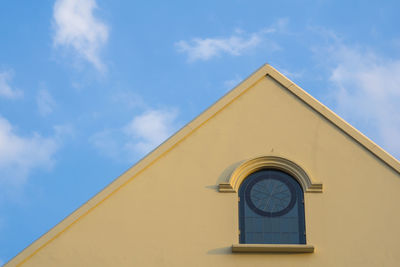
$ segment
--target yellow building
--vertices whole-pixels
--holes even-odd
[[[6,266],[251,266],[400,266],[400,163],[375,144],[269,65],[265,65],[208,109],[126,172],[93,198],[11,260]]]

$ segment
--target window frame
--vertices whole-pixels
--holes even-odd
[[[239,197],[238,205],[239,215],[239,244],[252,244],[246,242],[246,238],[245,234],[246,224],[245,225],[246,216],[244,216],[245,208],[247,201],[246,196],[247,188],[243,188],[243,186],[248,186],[249,183],[254,183],[257,178],[253,175],[262,171],[267,171],[271,170],[280,172],[286,175],[285,179],[290,179],[290,182],[296,184],[294,191],[298,209],[297,214],[297,224],[299,231],[299,243],[285,243],[281,242],[275,243],[253,243],[256,244],[267,244],[274,245],[281,244],[279,245],[290,244],[298,244],[296,245],[306,244],[306,231],[305,216],[304,197],[304,193],[299,183],[289,174],[280,170],[272,168],[265,168],[252,173],[246,178],[239,187],[238,197]],[[273,216],[276,217],[282,217],[280,216]],[[262,214],[258,216],[263,216]]]
[[[272,155],[266,155],[238,162],[231,165],[223,171],[218,188],[219,193],[238,193],[238,190],[241,184],[250,174],[262,169],[276,169],[287,173],[293,177],[300,184],[303,191],[304,206],[306,206],[306,193],[323,193],[323,184],[314,180],[304,169],[294,162],[284,157]],[[314,253],[314,246],[308,243],[306,238],[306,244],[244,244],[238,243],[232,245],[232,252],[235,253]],[[307,215],[306,207],[304,207],[304,221],[306,221]],[[239,216],[239,206],[237,206],[237,216]],[[240,231],[238,226],[238,240]]]

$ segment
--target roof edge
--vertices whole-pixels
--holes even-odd
[[[383,162],[393,170],[399,174],[400,174],[400,162],[394,157],[358,130],[343,119],[330,109],[309,94],[303,89],[290,80],[270,65],[266,67],[268,70],[266,74],[275,80],[314,110],[325,118],[371,153]]]
[[[233,89],[227,93],[190,122],[184,126],[169,138],[156,148],[145,156],[121,175],[81,206],[74,211],[55,226],[37,239],[4,265],[4,267],[13,266],[20,266],[27,261],[43,248],[66,231],[81,219],[123,187],[140,174],[155,163],[167,153],[178,145],[195,131],[239,97],[251,88],[267,74],[268,64],[265,64],[250,75]]]

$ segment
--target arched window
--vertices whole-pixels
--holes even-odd
[[[304,200],[303,191],[299,183],[291,176],[283,171],[272,169],[263,169],[249,175],[241,184],[239,190],[239,222],[240,234],[239,241],[243,244],[306,244],[304,209]]]

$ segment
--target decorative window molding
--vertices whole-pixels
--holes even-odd
[[[264,169],[268,168],[277,169],[286,172],[292,176],[298,181],[302,188],[305,193],[322,193],[323,188],[322,183],[314,182],[309,176],[300,166],[293,162],[287,159],[281,157],[275,156],[263,156],[248,160],[244,162],[235,169],[231,175],[228,182],[219,184],[219,192],[233,193],[237,192],[241,184],[251,173]]]

